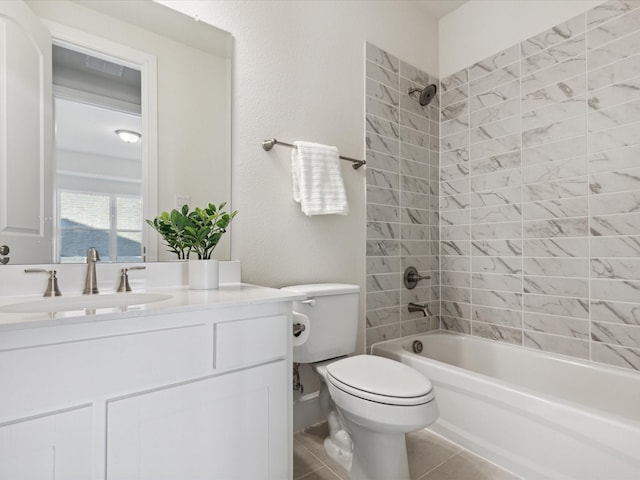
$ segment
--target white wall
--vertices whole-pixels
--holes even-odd
[[[489,56],[554,26],[604,2],[606,0],[471,0],[439,20],[439,77],[443,78]]]
[[[160,2],[229,31],[234,37],[232,176],[232,203],[239,212],[232,227],[232,258],[242,260],[243,281],[276,287],[299,283],[337,281],[364,285],[365,235],[365,169],[353,170],[345,161],[343,171],[351,211],[349,216],[305,217],[291,198],[290,149],[276,146],[269,154],[261,149],[261,140],[274,137],[283,141],[308,140],[337,146],[343,155],[362,159],[364,155],[364,48],[366,40],[429,72],[437,72],[437,23],[409,2],[385,1],[181,1]]]

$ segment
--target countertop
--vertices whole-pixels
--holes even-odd
[[[101,308],[89,310],[82,309],[56,312],[20,313],[10,313],[0,312],[0,332],[50,326],[58,324],[67,324],[93,322],[158,314],[217,309],[257,304],[299,300],[304,298],[304,295],[289,291],[241,283],[222,284],[217,290],[192,290],[187,286],[156,288],[135,292],[133,294],[144,293],[167,295],[168,299],[145,304],[111,308]],[[49,299],[34,295],[28,296],[0,296],[0,309],[5,306],[24,303],[35,304]],[[56,298],[63,299],[75,298],[80,300],[89,296],[77,295],[68,295]],[[116,295],[125,296],[130,293],[103,293],[98,296]]]

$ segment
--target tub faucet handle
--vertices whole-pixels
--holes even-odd
[[[427,275],[420,275],[416,268],[411,266],[405,270],[404,275],[404,284],[406,288],[411,289],[415,288],[420,280],[425,280],[432,278]]]
[[[45,297],[49,297],[62,296],[58,286],[58,281],[56,275],[57,272],[54,270],[38,269],[24,269],[25,273],[45,273],[49,275],[46,291],[43,295]]]

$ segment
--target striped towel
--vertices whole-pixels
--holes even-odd
[[[331,214],[348,215],[348,207],[344,185],[341,173],[339,155],[336,147],[307,142],[298,141],[294,142],[295,147],[292,153],[292,177],[293,197],[295,201],[301,204],[302,212],[309,216],[314,215]]]

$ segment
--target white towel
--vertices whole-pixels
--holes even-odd
[[[295,201],[301,204],[302,212],[308,215],[335,214],[348,215],[348,207],[344,185],[340,169],[340,162],[338,152],[336,147],[307,142],[298,141],[294,142],[295,147],[292,153],[292,175],[293,197]]]

